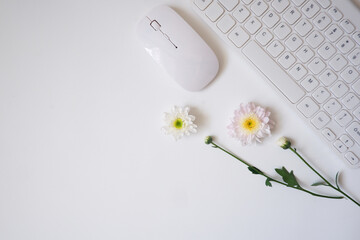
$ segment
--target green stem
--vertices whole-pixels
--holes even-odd
[[[261,171],[261,173],[257,173],[269,179],[269,181],[272,181],[285,186],[305,192],[314,196],[332,199],[340,199],[344,197],[340,196],[330,196],[318,194],[305,189],[299,186],[290,186],[287,184],[272,178],[268,176]],[[231,156],[235,158],[241,162],[249,167],[253,167],[253,166],[245,161],[234,154],[225,149],[213,142],[211,142],[214,148],[218,148]]]
[[[309,168],[313,171],[330,187],[342,194],[347,198],[353,202],[360,207],[360,203],[355,200],[347,194],[344,192],[338,187],[333,186],[330,182],[326,179],[317,171],[297,152],[295,148],[289,147],[289,149],[299,157]]]

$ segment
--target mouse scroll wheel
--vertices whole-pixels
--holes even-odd
[[[150,23],[151,27],[156,31],[160,30],[161,25],[155,20],[152,20]]]

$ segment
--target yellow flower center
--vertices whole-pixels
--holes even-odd
[[[182,129],[184,123],[182,119],[180,118],[178,118],[176,119],[175,120],[173,123],[173,126],[177,129]]]
[[[255,114],[251,114],[245,117],[240,121],[240,125],[242,129],[249,133],[252,133],[258,130],[260,123],[259,119],[258,118]]]

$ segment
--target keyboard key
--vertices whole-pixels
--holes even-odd
[[[250,18],[244,25],[247,30],[248,30],[250,34],[253,34],[260,29],[261,25],[261,23],[254,17]]]
[[[332,56],[336,53],[336,49],[333,47],[331,43],[327,42],[325,42],[318,50],[319,55],[324,59],[327,60],[331,58],[331,56]]]
[[[345,152],[348,148],[344,145],[346,144],[343,144],[340,140],[336,140],[333,145],[334,145],[335,149],[336,149],[341,153]]]
[[[224,13],[224,9],[221,6],[215,2],[209,6],[206,11],[206,15],[210,20],[214,22]]]
[[[239,6],[233,13],[234,18],[241,23],[245,21],[248,17],[250,14],[249,10],[245,7],[241,5],[239,5]]]
[[[298,63],[299,64],[295,64],[295,65],[289,72],[292,77],[296,80],[300,80],[301,79],[307,74],[307,70],[302,65]]]
[[[241,1],[248,5],[249,4],[254,0],[243,0]]]
[[[348,135],[343,135],[340,137],[340,141],[346,146],[349,148],[353,146],[354,144],[353,140],[351,139],[350,138]]]
[[[325,31],[325,35],[331,42],[335,42],[337,40],[343,35],[343,32],[338,25],[334,24],[332,25]]]
[[[279,41],[276,40],[274,41],[267,47],[267,51],[274,57],[281,55],[279,54],[283,52],[285,48]]]
[[[243,52],[246,57],[263,73],[267,76],[267,77],[284,95],[284,96],[288,98],[290,102],[295,103],[299,101],[303,97],[305,93],[277,64],[271,57],[269,57],[259,45],[252,41],[244,47]]]
[[[275,35],[280,39],[284,39],[286,37],[290,34],[291,30],[287,25],[288,24],[286,24],[282,22],[282,23],[279,24],[274,30]]]
[[[285,52],[278,60],[281,65],[286,69],[287,69],[294,64],[296,60],[294,56],[289,52]]]
[[[316,27],[321,30],[325,29],[331,22],[331,21],[330,17],[325,13],[323,12],[316,16],[313,21]]]
[[[325,111],[329,113],[331,115],[333,115],[339,111],[342,107],[342,105],[335,99],[334,98],[330,99],[326,104],[325,103],[323,107]]]
[[[337,76],[332,70],[328,69],[326,69],[319,77],[320,81],[326,86],[329,86],[330,85],[337,80]]]
[[[359,159],[354,153],[350,152],[349,152],[345,154],[345,158],[350,162],[350,164],[354,165],[359,163],[360,160]]]
[[[360,144],[360,123],[358,122],[352,122],[349,127],[346,128],[346,130],[349,134],[355,141],[356,142],[359,144]]]
[[[239,26],[238,26],[234,28],[228,36],[229,39],[233,42],[236,47],[241,47],[248,41],[250,37],[248,33]]]
[[[352,109],[357,106],[360,102],[359,98],[353,93],[350,93],[346,95],[342,101],[342,102],[346,108],[351,110]]]
[[[352,85],[353,90],[358,94],[360,95],[360,80],[356,81],[358,82],[354,82],[356,83]]]
[[[335,71],[339,71],[347,64],[347,60],[341,55],[337,54],[339,55],[337,55],[331,60],[330,60],[329,64]]]
[[[310,1],[304,5],[302,9],[302,11],[308,18],[312,18],[320,9],[320,8],[314,1]]]
[[[256,40],[262,45],[264,46],[270,42],[270,41],[273,37],[273,35],[266,29],[262,29],[256,36]]]
[[[337,114],[335,118],[336,122],[338,122],[340,126],[344,127],[345,126],[349,123],[350,123],[353,118],[352,117],[346,110],[341,110],[340,113]]]
[[[293,3],[297,6],[298,6],[302,5],[305,1],[306,0],[292,0]]]
[[[289,7],[289,1],[287,0],[274,0],[272,3],[273,8],[279,13],[283,12],[285,10],[288,5]]]
[[[322,132],[322,133],[328,141],[332,141],[336,139],[336,135],[328,128],[325,128]]]
[[[308,62],[314,55],[314,52],[307,46],[303,46],[296,54],[296,55],[299,59],[301,61],[304,63]]]
[[[235,7],[236,6],[238,5],[239,1],[240,0],[218,0],[225,8],[228,11],[232,11]]]
[[[300,35],[300,36],[304,36],[308,33],[309,33],[312,28],[313,28],[311,23],[307,20],[306,19],[302,19],[296,24],[295,29]]]
[[[354,49],[349,55],[348,58],[351,62],[352,63],[355,65],[360,65],[360,48],[358,48]]]
[[[347,66],[349,67],[346,67],[344,71],[341,73],[341,77],[346,81],[344,82],[351,83],[359,76],[359,73],[351,66]]]
[[[320,129],[324,127],[329,121],[330,123],[330,117],[323,112],[322,111],[318,113],[317,113],[315,117],[311,120],[311,123],[318,129]]]
[[[309,69],[315,74],[317,74],[321,72],[326,66],[326,64],[319,58],[317,57],[313,59],[308,66]]]
[[[360,101],[358,97],[353,93],[348,93],[344,98],[342,101],[342,102],[346,108],[351,110],[352,109],[360,103]]]
[[[320,109],[318,105],[309,97],[305,97],[297,106],[298,110],[306,117],[308,118],[312,116]]]
[[[306,90],[306,91],[310,92],[314,90],[319,84],[319,82],[312,76],[310,75],[306,77],[301,83],[301,84]]]
[[[341,81],[339,81],[333,85],[330,89],[333,94],[337,97],[339,98],[343,96],[345,93],[349,91],[349,89],[345,83]]]
[[[317,31],[313,31],[306,39],[306,40],[310,45],[311,47],[316,48],[324,41],[324,37],[318,32]]]
[[[336,45],[339,50],[343,53],[347,53],[355,46],[354,42],[348,37],[346,36],[342,38]]]
[[[280,19],[278,15],[272,11],[271,10],[265,14],[262,19],[262,20],[267,27],[272,28]]]
[[[229,15],[226,15],[218,21],[217,26],[223,33],[227,33],[235,24],[236,23],[234,19]]]
[[[355,117],[359,120],[360,120],[360,106],[356,108],[353,113]]]
[[[257,16],[261,16],[268,8],[268,6],[264,1],[260,0],[256,0],[251,6],[251,9],[253,13]]]
[[[340,20],[343,16],[343,15],[338,8],[334,7],[331,7],[328,11],[329,15],[336,21]]]
[[[283,15],[283,17],[287,23],[288,22],[291,25],[295,23],[301,16],[301,13],[294,7],[292,6],[288,8]]]
[[[341,25],[341,27],[346,31],[344,32],[350,33],[354,31],[355,29],[354,25],[347,19],[346,19],[342,21],[340,25]]]
[[[353,34],[353,38],[360,46],[360,31],[358,31]]]
[[[317,2],[318,3],[319,3],[322,8],[328,8],[331,4],[330,0],[316,0]]]
[[[317,102],[321,104],[321,103],[326,102],[324,101],[330,97],[330,93],[323,87],[319,87],[312,95]]]
[[[301,46],[303,42],[300,37],[297,34],[293,34],[285,41],[285,45],[292,51],[294,51],[300,47],[300,44]]]
[[[201,10],[202,10],[202,11],[206,9],[212,1],[213,0],[195,0],[194,2],[197,7]]]

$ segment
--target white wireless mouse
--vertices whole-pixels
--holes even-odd
[[[191,27],[187,22],[177,14],[174,10],[167,6],[161,5],[151,10],[139,23],[137,29],[137,33],[139,38],[142,42],[146,50],[158,64],[162,66],[169,75],[180,85],[185,89],[191,91],[199,91],[212,81],[218,72],[219,66],[218,60],[215,54],[205,42]]]

